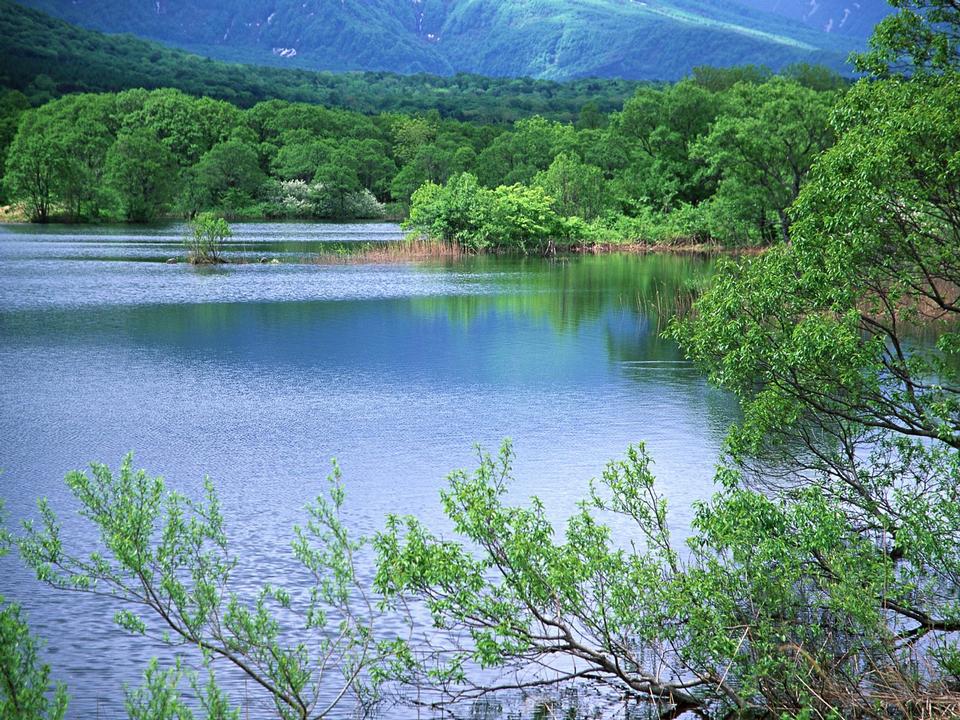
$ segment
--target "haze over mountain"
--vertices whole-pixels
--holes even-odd
[[[737,4],[756,11],[774,14],[793,21],[798,21],[823,32],[866,39],[871,33],[876,24],[892,11],[888,3],[866,0],[735,0]]]
[[[382,70],[447,74],[458,72],[557,79],[593,76],[671,80],[687,74],[695,65],[763,64],[775,69],[797,62],[822,63],[841,70],[850,51],[862,47],[874,24],[891,10],[884,0],[602,0],[236,0],[228,3],[221,0],[23,0],[28,5],[83,26],[111,33],[131,33],[220,59],[330,70]]]

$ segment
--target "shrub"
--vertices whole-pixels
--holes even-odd
[[[185,240],[189,262],[193,264],[217,264],[226,262],[222,257],[223,246],[225,239],[232,236],[232,232],[228,223],[222,217],[210,212],[205,212],[197,215],[190,224],[190,231]]]

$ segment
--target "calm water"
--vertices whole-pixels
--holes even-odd
[[[711,389],[672,344],[657,337],[667,299],[710,273],[708,261],[676,257],[583,257],[564,261],[480,259],[451,263],[379,265],[320,265],[295,262],[331,242],[396,240],[401,234],[394,225],[236,225],[231,255],[279,258],[282,264],[247,264],[204,270],[161,262],[180,253],[181,228],[79,228],[0,226],[0,489],[12,523],[34,515],[35,498],[46,495],[62,516],[65,536],[89,543],[94,535],[73,511],[62,475],[95,459],[116,465],[125,453],[185,493],[196,493],[205,473],[214,478],[222,498],[230,535],[251,581],[285,574],[292,524],[303,519],[303,506],[320,490],[333,456],[339,459],[347,484],[351,525],[367,533],[376,529],[387,512],[415,512],[440,531],[449,527],[440,513],[438,491],[453,468],[473,466],[475,442],[494,451],[504,437],[513,438],[517,454],[515,494],[518,501],[537,494],[558,521],[574,510],[590,479],[632,442],[645,440],[655,456],[658,477],[674,508],[673,524],[683,534],[692,500],[709,496],[719,445],[737,410],[729,397]],[[0,593],[25,605],[34,630],[48,641],[45,656],[72,694],[70,717],[120,717],[123,683],[137,684],[147,659],[164,651],[126,636],[110,622],[116,607],[94,598],[53,593],[43,588],[11,558],[0,561]],[[224,682],[237,698],[242,688],[228,675]],[[409,708],[385,713],[409,717]]]

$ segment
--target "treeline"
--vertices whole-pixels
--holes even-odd
[[[492,127],[442,120],[436,113],[423,117],[393,115],[367,116],[359,113],[276,100],[257,104],[248,111],[212,98],[194,98],[176,90],[137,90],[113,94],[74,94],[22,113],[7,159],[4,186],[10,200],[22,204],[32,220],[42,222],[58,219],[75,222],[119,219],[138,223],[171,214],[190,216],[210,208],[231,217],[381,217],[385,201],[407,198],[421,181],[409,177],[423,146],[437,140],[454,155],[473,159],[498,131]]]
[[[664,89],[641,88],[618,113],[578,127],[537,119],[518,121],[510,131],[497,136],[469,170],[454,174],[446,181],[431,178],[413,194],[408,227],[424,235],[472,249],[545,249],[556,244],[636,242],[720,242],[726,245],[766,244],[790,238],[789,207],[794,202],[815,159],[834,142],[829,113],[842,93],[840,81],[825,71],[807,67],[794,69],[792,77],[767,77],[757,69],[701,70],[694,77]]]
[[[446,120],[439,113],[371,115],[273,99],[245,110],[226,102],[169,89],[71,95],[27,111],[27,99],[15,92],[0,97],[0,132],[12,133],[12,117],[19,116],[5,166],[4,189],[7,200],[22,204],[33,221],[147,221],[169,215],[188,216],[211,209],[233,218],[287,217],[346,218],[405,214],[409,204],[411,229],[478,250],[496,246],[530,249],[545,243],[690,240],[718,240],[728,244],[769,243],[789,235],[788,205],[794,200],[815,157],[834,141],[827,119],[845,84],[839,77],[818,67],[799,66],[776,78],[760,68],[698,69],[693,77],[666,88],[642,87],[617,112],[606,114],[587,104],[574,123],[532,117],[507,126]]]
[[[339,107],[369,114],[384,112],[418,113],[436,109],[443,117],[483,123],[506,123],[536,114],[564,121],[575,121],[583,106],[590,104],[603,113],[618,109],[639,85],[635,81],[592,79],[564,82],[527,79],[493,78],[464,74],[447,77],[426,74],[402,75],[386,72],[332,73],[221,62],[126,35],[109,35],[84,29],[6,0],[0,0],[0,87],[21,91],[34,106],[70,93],[117,92],[132,88],[177,88],[189,94],[224,100],[245,108],[268,99],[281,99]]]

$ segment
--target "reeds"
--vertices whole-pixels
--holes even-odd
[[[367,243],[336,245],[329,250],[319,253],[310,259],[317,264],[387,263],[412,261],[458,259],[468,254],[457,243],[445,243],[419,238],[411,238],[399,242],[377,243]]]

